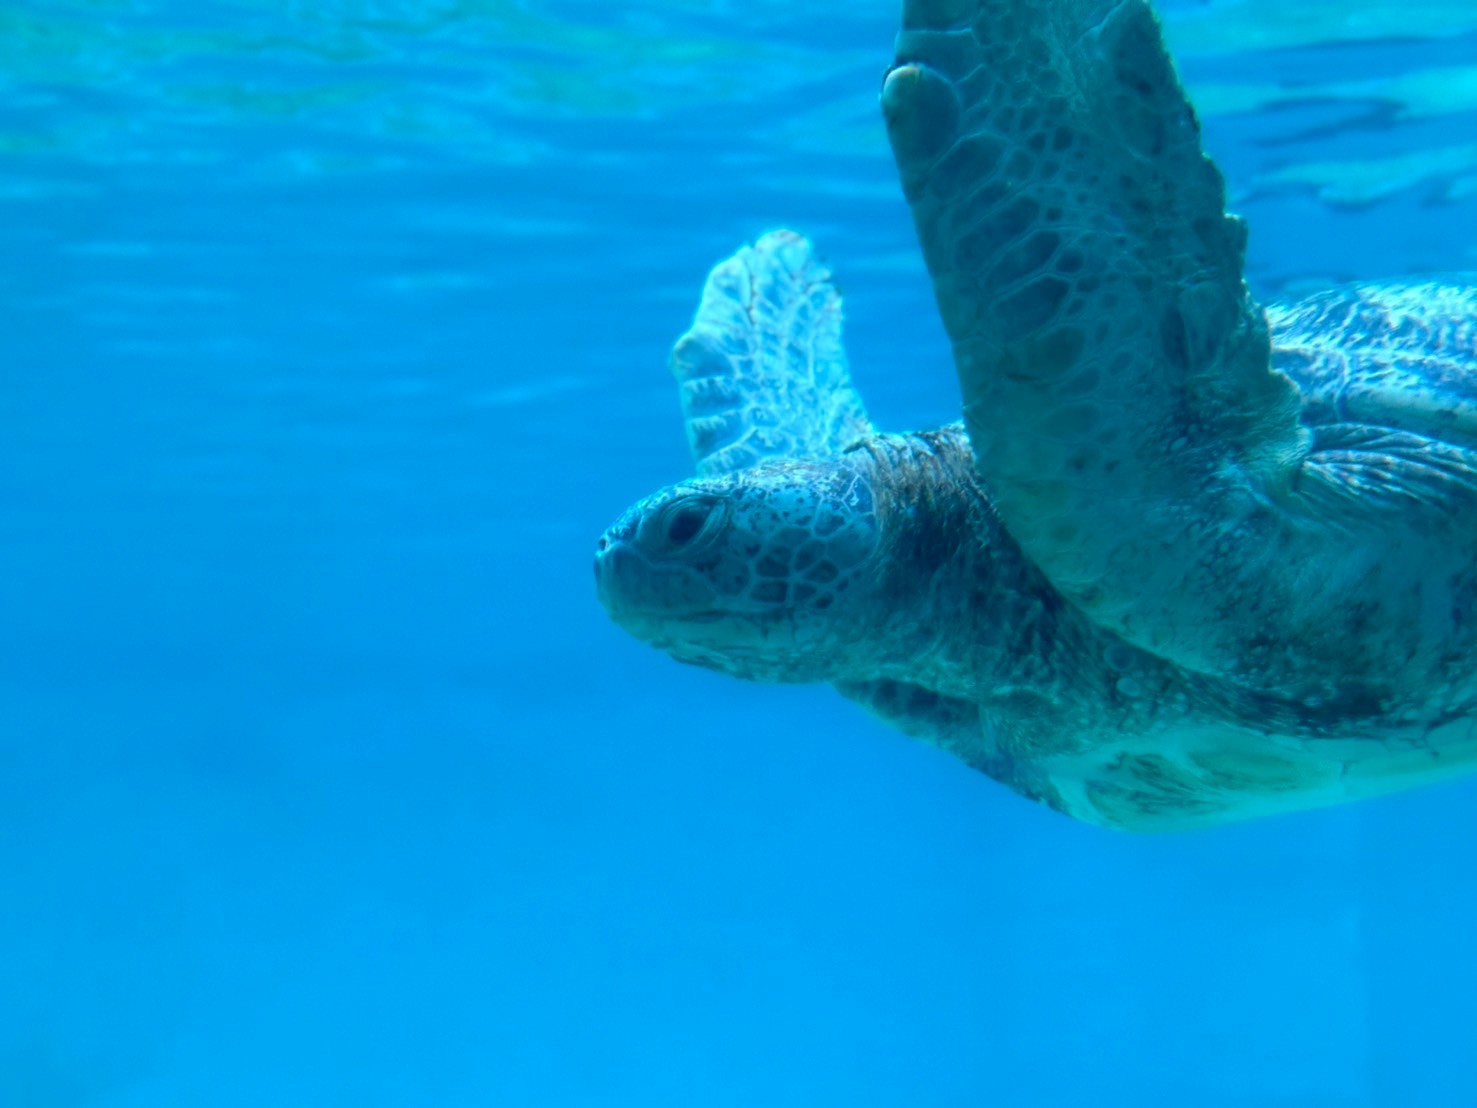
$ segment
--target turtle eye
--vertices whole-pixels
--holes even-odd
[[[666,536],[669,543],[674,547],[680,547],[691,541],[702,529],[712,512],[712,503],[696,502],[684,506],[672,515],[667,525]]]
[[[692,551],[705,544],[719,532],[714,523],[722,517],[722,498],[689,494],[670,501],[659,510],[644,516],[640,525],[640,537],[654,553],[691,555]]]

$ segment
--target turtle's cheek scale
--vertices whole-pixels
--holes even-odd
[[[602,604],[617,622],[636,632],[635,624],[646,626],[664,619],[704,618],[714,613],[720,597],[702,575],[680,564],[654,563],[633,541],[606,535],[597,545],[595,568],[597,591]]]
[[[775,631],[783,631],[776,613],[734,612],[728,608],[733,598],[722,596],[710,581],[711,567],[676,565],[651,556],[635,537],[621,538],[608,534],[598,542],[595,564],[598,596],[613,620],[629,634],[669,654],[676,661],[755,680],[780,680],[774,669],[769,638]]]

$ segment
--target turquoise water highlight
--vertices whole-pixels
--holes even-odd
[[[607,624],[588,579],[593,539],[626,503],[690,468],[664,360],[712,263],[768,226],[793,225],[815,238],[842,281],[855,376],[879,422],[900,429],[953,419],[959,400],[874,105],[895,22],[894,5],[753,3],[22,3],[0,17],[0,813],[0,1106],[454,1105],[1463,1104],[1477,1086],[1471,781],[1343,809],[1178,838],[1132,839],[1066,823],[870,720],[827,690],[748,687],[670,663]],[[1340,280],[1477,269],[1477,16],[1470,4],[1227,2],[1167,6],[1168,33],[1237,207],[1252,220],[1251,280],[1263,296]]]

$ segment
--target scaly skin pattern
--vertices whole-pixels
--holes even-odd
[[[881,572],[880,529],[870,475],[845,456],[845,461],[770,459],[742,471],[698,478],[661,491],[634,505],[599,539],[595,573],[600,597],[614,618],[629,632],[681,660],[757,681],[808,682],[831,680],[837,661],[871,639],[875,614],[870,595]]]
[[[1272,356],[1267,321],[1242,282],[1245,229],[1225,211],[1221,175],[1200,150],[1198,125],[1161,44],[1157,21],[1145,0],[906,0],[895,62],[881,94],[889,135],[956,363],[978,470],[1009,533],[1055,588],[1102,628],[1180,667],[1321,712],[1435,728],[1477,696],[1477,504],[1477,437],[1468,403],[1440,383],[1445,363],[1470,374],[1477,360],[1468,328],[1447,321],[1422,335],[1421,321],[1444,320],[1439,302],[1332,306],[1299,354]],[[1358,375],[1335,419],[1313,426],[1295,375],[1337,373],[1342,358]],[[1431,418],[1407,427],[1405,408],[1425,405]],[[1308,401],[1342,391],[1322,378]]]
[[[601,539],[596,567],[601,599],[623,627],[680,659],[758,681],[828,681],[899,729],[940,746],[1020,793],[1087,822],[1138,830],[1171,830],[1336,802],[1454,773],[1474,754],[1477,732],[1463,716],[1432,726],[1375,718],[1333,702],[1315,708],[1184,670],[1102,628],[1059,594],[1026,558],[1002,525],[980,480],[962,426],[934,432],[872,436],[834,459],[772,462],[721,477],[695,479],[654,495],[627,512]]]
[[[851,382],[841,340],[841,300],[807,240],[774,231],[717,266],[672,361],[698,476],[637,503],[601,539],[595,568],[601,599],[621,626],[680,660],[758,681],[827,681],[899,729],[937,744],[1020,793],[1088,822],[1133,829],[1175,829],[1341,801],[1465,772],[1477,755],[1477,289],[1438,284],[1343,288],[1264,312],[1242,281],[1247,232],[1226,201],[1146,0],[903,0],[903,26],[881,99],[888,134],[955,360],[965,423],[923,434],[877,435]]]

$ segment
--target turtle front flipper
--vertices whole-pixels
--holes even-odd
[[[841,300],[808,240],[792,231],[773,231],[715,267],[708,278],[694,323],[673,348],[671,366],[678,381],[689,440],[700,475],[707,476],[744,469],[765,458],[816,458],[837,453],[874,430],[851,383],[841,337]]]
[[[1249,603],[1256,603],[1278,510],[1309,448],[1295,387],[1270,366],[1267,326],[1242,281],[1245,227],[1224,211],[1224,180],[1200,148],[1198,125],[1163,47],[1156,18],[1145,0],[906,0],[896,57],[881,94],[890,139],[953,349],[977,465],[1009,530],[1055,585],[1104,625],[1193,669],[1227,672],[1241,663]]]

